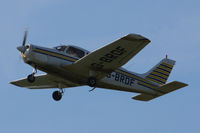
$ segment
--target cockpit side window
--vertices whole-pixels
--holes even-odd
[[[81,58],[85,55],[85,52],[81,50],[70,46],[66,51],[66,53],[74,57]]]
[[[58,46],[54,48],[59,51],[64,51],[65,50],[67,46]]]

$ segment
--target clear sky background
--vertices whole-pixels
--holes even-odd
[[[57,132],[80,133],[131,133],[135,132],[140,133],[200,133],[200,89],[199,85],[200,65],[200,0],[194,0],[103,0],[99,1],[91,0],[0,0],[0,69],[0,81],[1,85],[0,94],[0,133],[12,133],[16,132],[23,133],[53,133]],[[66,89],[63,99],[59,102],[54,102],[51,96],[53,89],[45,90],[30,90],[18,87],[8,84],[9,81],[25,77],[32,72],[32,68],[24,63],[20,58],[20,54],[15,47],[21,45],[25,26],[29,28],[28,43],[49,47],[53,47],[62,44],[73,44],[87,49],[91,51],[111,42],[129,33],[135,33],[143,35],[151,40],[151,43],[143,49],[140,53],[127,63],[124,67],[134,72],[143,73],[147,71],[156,64],[168,54],[168,57],[177,61],[175,66],[168,81],[178,80],[189,84],[189,86],[149,102],[143,102],[132,100],[131,97],[136,95],[135,93],[121,92],[110,90],[98,89],[89,93],[89,87],[79,87]]]

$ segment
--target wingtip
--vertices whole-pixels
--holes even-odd
[[[9,84],[15,85],[15,83],[16,82],[13,81],[9,82]]]
[[[148,43],[152,42],[147,38],[139,34],[137,34],[131,33],[127,35],[122,38],[124,39],[132,41],[135,40],[139,40],[146,41]]]
[[[8,84],[13,84],[13,81],[9,81],[11,82],[8,82]]]
[[[189,84],[183,83],[185,86],[183,87],[189,86]]]
[[[189,86],[189,84],[178,81],[173,81],[176,82],[182,85],[181,89],[182,88],[188,86]]]
[[[15,81],[10,81],[9,84],[16,85],[17,87],[17,82]]]

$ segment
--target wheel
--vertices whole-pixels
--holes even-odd
[[[62,96],[62,93],[59,91],[54,91],[52,95],[52,96],[55,101],[57,101],[61,100]]]
[[[96,79],[94,77],[90,77],[88,80],[88,84],[90,87],[94,87],[96,84]]]
[[[35,78],[33,74],[31,74],[27,76],[27,78],[28,82],[33,83],[35,80]]]

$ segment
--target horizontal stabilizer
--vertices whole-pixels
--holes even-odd
[[[157,97],[153,95],[141,94],[140,94],[134,97],[132,97],[132,99],[137,100],[144,101],[148,101],[153,99]]]
[[[176,81],[172,81],[174,82],[171,82],[160,87],[155,90],[156,91],[157,91],[161,94],[159,95],[155,95],[141,94],[134,97],[131,98],[133,99],[143,101],[148,101],[153,99],[159,97],[168,93],[184,87],[189,85],[186,84],[181,82]]]

